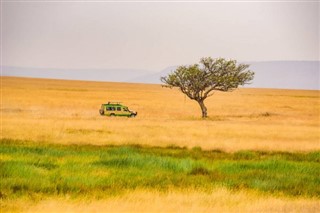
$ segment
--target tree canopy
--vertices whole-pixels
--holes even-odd
[[[248,64],[237,64],[237,60],[227,60],[222,58],[212,59],[211,57],[201,58],[200,64],[195,64],[187,66],[180,66],[173,72],[164,77],[161,77],[161,81],[166,85],[163,86],[171,88],[177,87],[185,94],[191,99],[197,101],[201,107],[202,113],[202,117],[207,117],[207,110],[204,104],[205,99],[213,94],[213,91],[222,91],[224,92],[231,91],[238,87],[238,86],[250,83],[254,76],[254,72],[248,70],[249,66]]]

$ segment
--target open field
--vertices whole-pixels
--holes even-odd
[[[89,82],[34,79],[3,77],[1,90],[2,94],[1,118],[2,124],[2,137],[4,138],[66,144],[85,144],[106,145],[137,144],[153,146],[164,146],[173,145],[190,148],[198,146],[204,149],[219,149],[230,152],[241,150],[271,150],[292,152],[297,151],[311,151],[320,149],[320,91],[279,90],[265,89],[240,89],[230,93],[218,92],[206,100],[209,116],[207,120],[200,119],[201,114],[200,109],[196,102],[190,100],[177,90],[173,90],[156,85],[117,83]],[[120,101],[134,110],[138,111],[138,116],[133,119],[104,117],[99,115],[98,111],[100,104],[110,100]]]
[[[179,91],[163,88],[159,85],[70,81],[2,77],[1,92],[2,96],[1,109],[0,173],[1,179],[1,212],[99,212],[103,211],[112,212],[130,211],[139,212],[239,212],[239,209],[245,212],[319,212],[320,182],[320,91],[256,89],[240,89],[230,93],[217,92],[206,101],[209,118],[202,121],[200,109],[196,102],[187,99]],[[98,111],[100,104],[110,100],[120,102],[139,112],[136,118],[101,117]]]

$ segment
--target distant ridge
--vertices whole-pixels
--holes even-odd
[[[42,68],[27,68],[23,67],[3,66],[2,69],[2,75],[5,76],[26,77],[41,78],[57,79],[76,80],[99,81],[122,82],[127,82],[134,77],[145,75],[152,73],[152,72],[147,70],[129,69],[64,69]]]
[[[320,90],[320,61],[267,61],[263,62],[243,62],[251,65],[249,69],[255,72],[255,77],[252,84],[244,86],[251,88],[267,88],[290,89]],[[175,70],[179,66],[170,66],[158,72],[145,70],[129,69],[51,69],[29,68],[2,66],[2,76],[30,77],[37,78],[50,78],[57,79],[78,80],[99,81],[122,82],[142,83],[161,84],[160,77],[165,76]]]
[[[242,62],[250,65],[249,69],[255,72],[255,76],[253,82],[249,85],[245,85],[245,87],[256,88],[268,88],[291,89],[299,89],[316,90],[320,90],[320,61],[267,61],[265,62]],[[160,77],[165,76],[169,73],[175,70],[179,66],[170,66],[159,72],[151,75],[141,76],[130,81],[134,82],[149,83],[161,84]]]
[[[159,72],[153,73],[154,74],[145,75],[130,79],[130,82],[149,83],[156,84],[161,84],[160,78],[163,76],[165,76],[170,73],[174,71],[179,66],[171,66],[164,69]]]
[[[266,62],[249,62],[251,71],[252,69],[255,73],[255,77],[253,83],[247,87],[271,88],[288,89],[301,89],[316,90],[320,90],[320,61],[268,61]]]

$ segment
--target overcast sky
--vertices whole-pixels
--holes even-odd
[[[118,68],[141,69],[158,71],[172,65],[196,63],[204,56],[232,58],[241,61],[296,60],[319,60],[319,2],[225,2],[178,2],[174,3],[162,2],[65,2],[61,1],[41,2],[30,1],[26,2],[2,1],[1,5],[2,65],[11,66],[46,68],[84,69],[91,68]]]

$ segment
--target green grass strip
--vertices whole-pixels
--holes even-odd
[[[139,189],[155,189],[161,191],[172,189],[182,189],[189,188],[207,191],[213,190],[218,186],[223,186],[233,190],[245,189],[258,191],[271,194],[298,197],[320,197],[320,152],[299,153],[279,152],[241,151],[234,153],[227,153],[220,150],[203,151],[199,148],[188,149],[171,146],[165,148],[141,146],[117,146],[65,145],[42,144],[25,141],[16,141],[8,139],[2,139],[0,143],[1,160],[0,165],[1,188],[0,195],[2,199],[12,199],[27,196],[36,196],[69,195],[73,197],[83,196],[95,198],[103,197],[121,193],[128,190]]]

